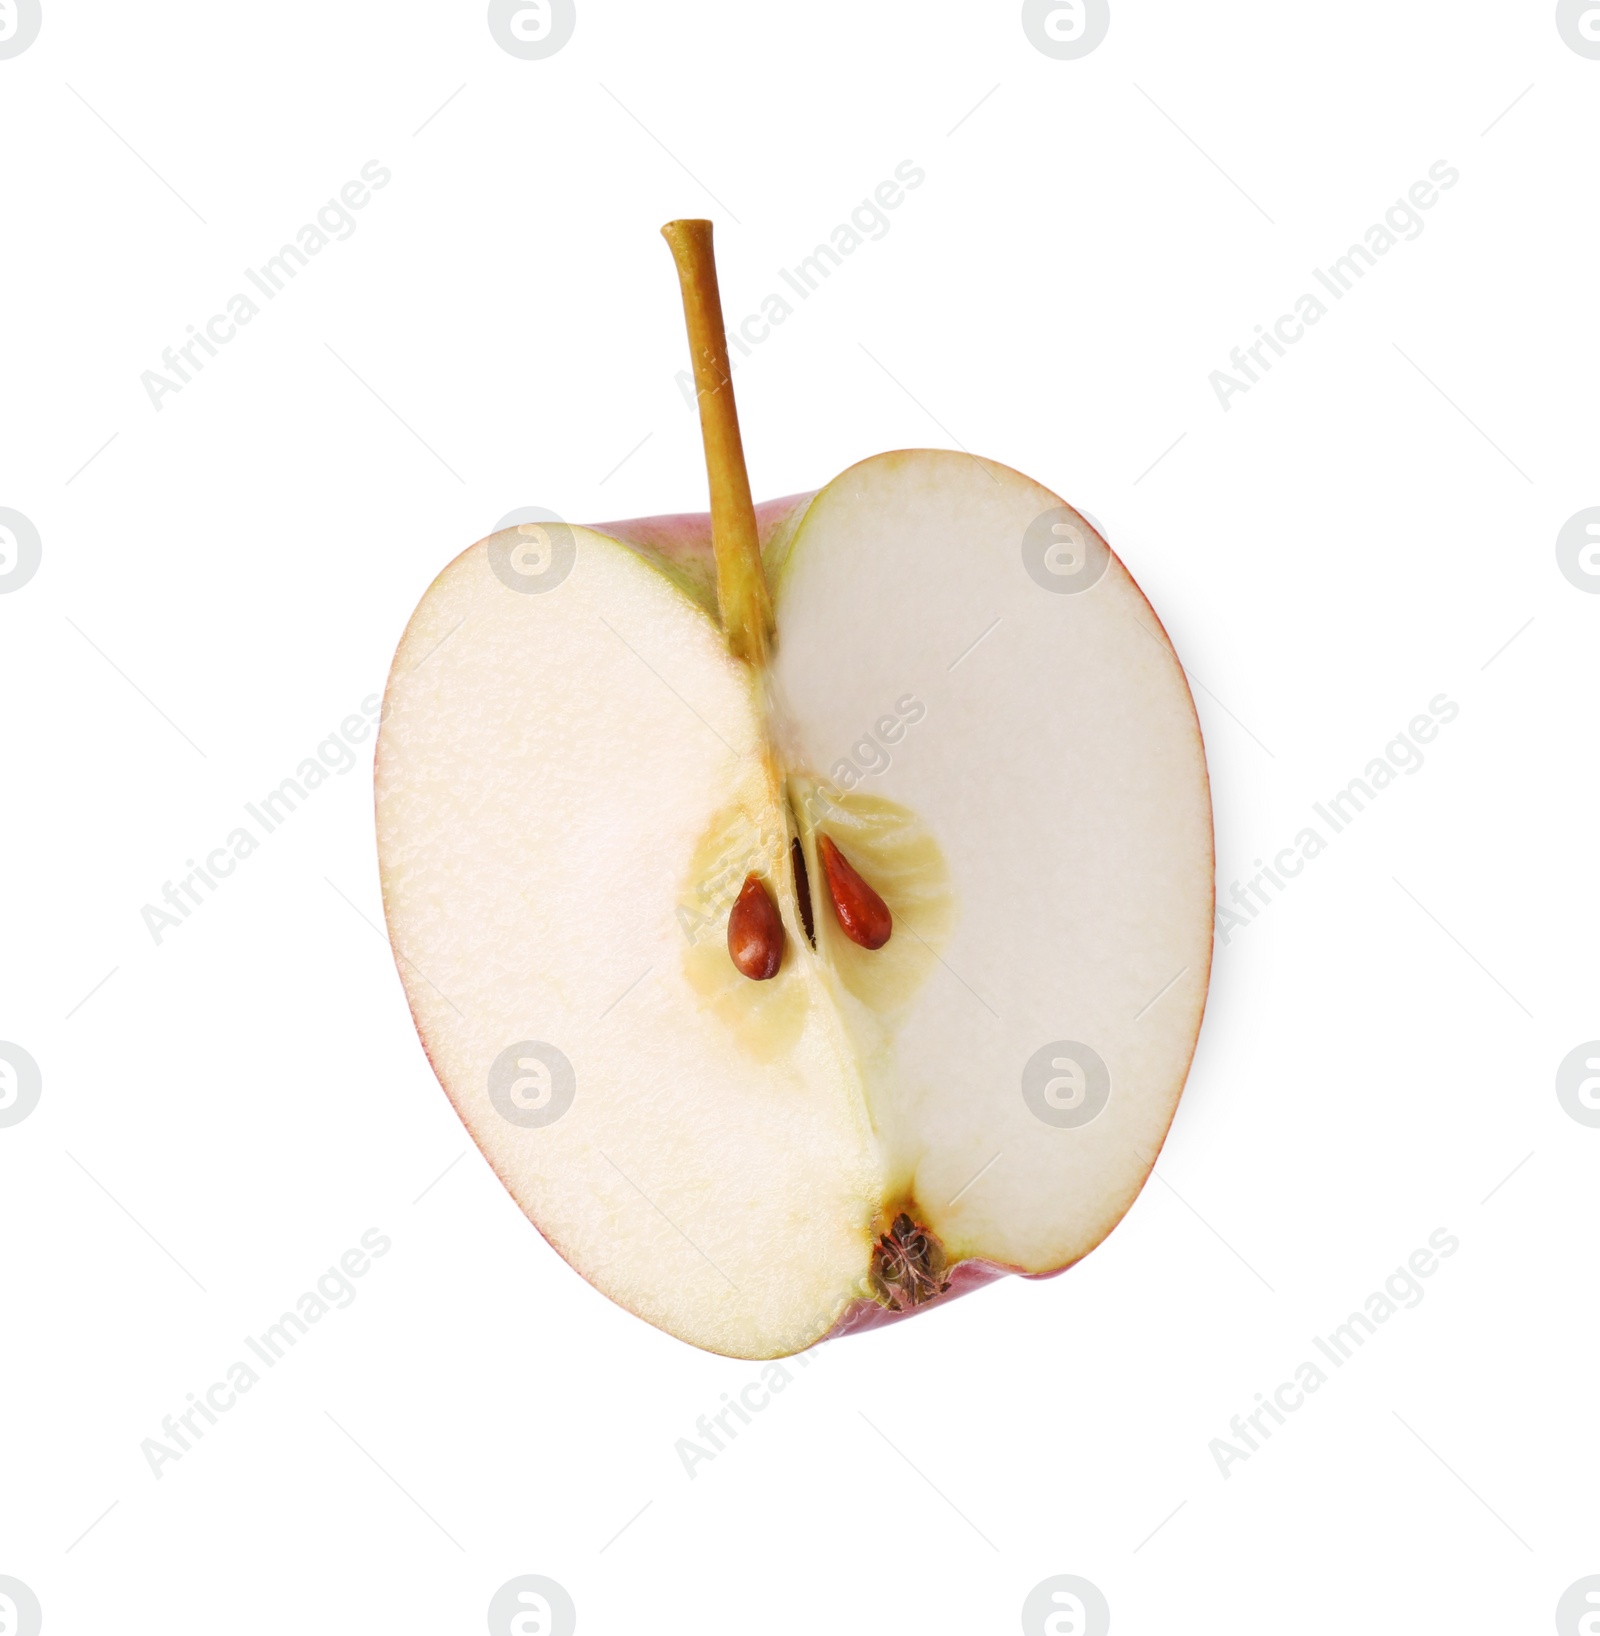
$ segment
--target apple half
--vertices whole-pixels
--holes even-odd
[[[712,513],[600,525],[524,524],[481,540],[444,568],[409,621],[389,678],[376,762],[377,831],[384,904],[398,969],[430,1063],[467,1129],[518,1205],[577,1272],[628,1310],[695,1346],[746,1359],[785,1356],[830,1335],[929,1308],[1003,1272],[1043,1276],[1071,1265],[1108,1235],[1142,1187],[1172,1119],[1201,1025],[1213,939],[1213,832],[1202,738],[1182,668],[1148,601],[1091,524],[1046,488],[993,461],[935,449],[879,454],[812,494],[751,506],[726,360],[708,222],[666,228],[682,278],[711,477]],[[893,930],[874,948],[859,929],[874,897]]]

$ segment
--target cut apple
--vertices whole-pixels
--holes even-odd
[[[394,659],[376,762],[378,836],[385,909],[404,989],[436,1075],[515,1202],[580,1274],[625,1308],[698,1347],[750,1359],[786,1355],[833,1333],[934,1305],[1001,1272],[1059,1272],[1102,1241],[1139,1193],[1172,1118],[1197,1038],[1211,959],[1213,854],[1206,760],[1184,672],[1147,601],[1096,531],[1056,495],[998,463],[946,451],[901,451],[862,461],[816,493],[753,508],[721,464],[743,455],[714,422],[733,413],[706,224],[674,224],[707,432],[713,514],[586,527],[529,523],[480,541],[448,565],[421,600]]]

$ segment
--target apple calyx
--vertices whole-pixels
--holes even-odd
[[[784,926],[776,906],[759,876],[751,872],[747,877],[729,917],[727,935],[729,953],[735,967],[746,977],[755,981],[769,980],[777,975],[782,962],[785,940]]]
[[[869,1282],[875,1299],[892,1311],[905,1312],[951,1290],[951,1283],[945,1276],[947,1260],[941,1243],[928,1229],[915,1223],[910,1215],[901,1210],[874,1247]]]
[[[892,916],[883,899],[854,869],[830,837],[819,833],[818,848],[830,900],[840,927],[846,937],[864,949],[875,951],[888,942],[892,931]]]
[[[774,633],[772,604],[761,555],[757,523],[742,445],[727,350],[710,220],[688,219],[669,222],[660,229],[673,254],[680,281],[699,406],[710,493],[710,507],[719,617],[731,652],[759,669],[765,665]]]

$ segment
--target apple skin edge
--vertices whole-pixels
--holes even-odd
[[[1030,1273],[1019,1267],[973,1258],[960,1261],[948,1269],[949,1290],[913,1307],[891,1310],[872,1298],[860,1298],[850,1304],[828,1333],[817,1344],[877,1328],[919,1315],[933,1307],[946,1304],[1004,1277],[1015,1276],[1037,1281],[1055,1278],[1069,1269],[1075,1261],[1040,1273]]]

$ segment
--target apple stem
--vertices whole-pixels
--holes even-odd
[[[691,219],[670,221],[661,230],[673,254],[680,280],[694,371],[708,475],[719,612],[731,652],[758,667],[765,662],[774,623],[736,409],[712,241],[711,221]]]

